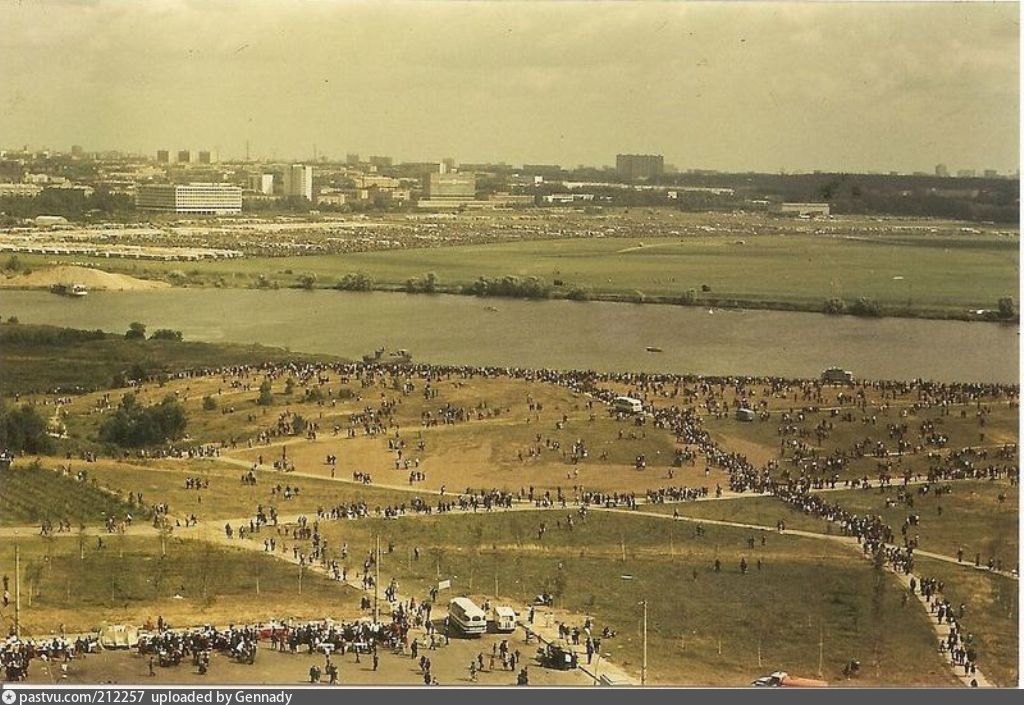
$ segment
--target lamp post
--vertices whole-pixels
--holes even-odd
[[[645,598],[641,603],[643,607],[643,638],[641,676],[641,686],[646,686],[647,676],[647,660],[648,632],[647,628],[648,620],[648,602]]]

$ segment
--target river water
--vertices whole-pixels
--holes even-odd
[[[1010,382],[1019,381],[1019,327],[1015,325],[903,319],[864,319],[791,312],[716,310],[687,307],[551,300],[526,301],[442,295],[432,296],[380,292],[362,293],[328,291],[209,289],[172,289],[134,292],[96,292],[75,301],[43,291],[0,290],[0,316],[16,316],[23,322],[122,332],[132,320],[145,323],[150,331],[160,328],[180,329],[188,340],[262,344],[357,359],[380,346],[409,349],[416,361],[481,365],[647,371],[717,375],[766,375],[813,377],[829,366],[842,366],[862,378]],[[647,352],[646,347],[660,347],[664,352]]]

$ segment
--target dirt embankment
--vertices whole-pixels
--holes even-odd
[[[46,288],[59,284],[81,284],[92,290],[115,290],[119,291],[160,289],[169,287],[169,283],[139,279],[128,275],[111,273],[96,269],[76,266],[55,266],[37,270],[30,273],[0,278],[0,287],[9,288]]]

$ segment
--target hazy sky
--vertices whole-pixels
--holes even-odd
[[[247,138],[254,156],[309,158],[315,144],[322,155],[382,154],[405,160],[505,161],[509,163],[613,164],[616,152],[660,153],[677,167],[735,170],[932,170],[939,161],[956,168],[1014,170],[1019,164],[1019,7],[1016,3],[912,4],[597,2],[350,2],[167,0],[2,1],[0,14],[0,145],[151,151],[161,148],[218,149],[222,157],[243,157]]]

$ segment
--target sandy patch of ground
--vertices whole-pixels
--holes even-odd
[[[13,288],[47,288],[56,284],[81,284],[92,290],[146,290],[168,288],[169,284],[165,282],[145,280],[122,274],[109,273],[97,269],[75,266],[55,266],[44,269],[36,270],[26,275],[19,275],[0,279],[0,287]]]

